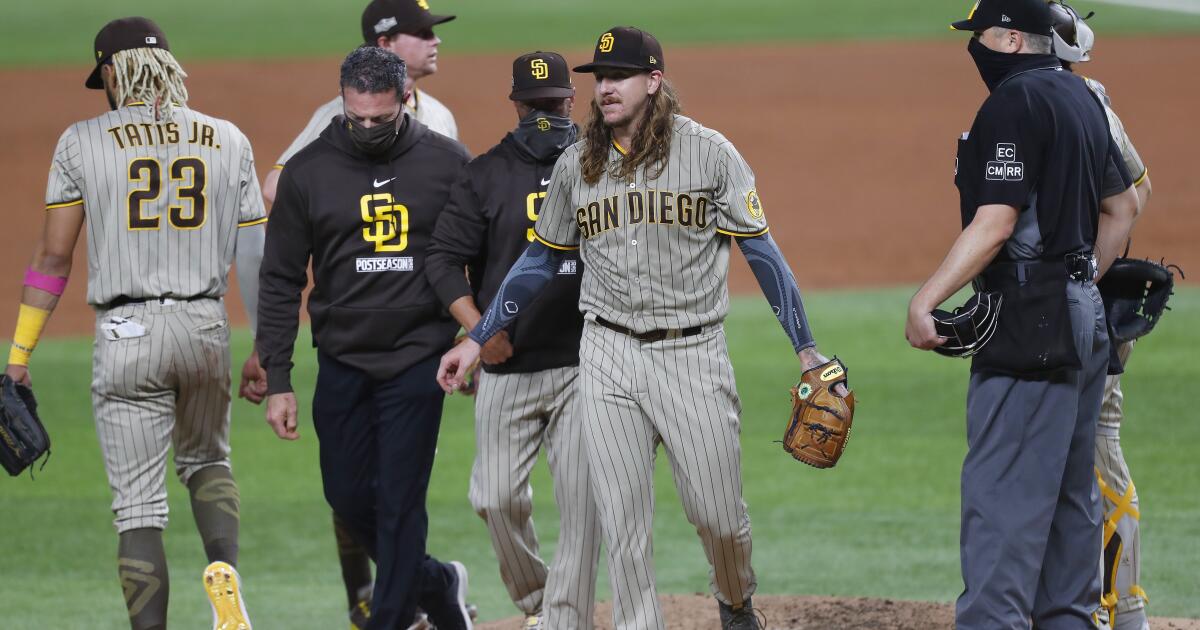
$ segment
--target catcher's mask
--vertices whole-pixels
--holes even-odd
[[[1002,294],[998,292],[985,292],[974,294],[964,305],[956,308],[951,313],[937,308],[931,314],[938,334],[947,339],[943,345],[934,348],[934,351],[945,356],[966,358],[978,353],[992,337],[997,328],[998,316],[1003,300]]]
[[[1054,40],[1053,45],[1054,52],[1060,60],[1071,63],[1086,62],[1090,60],[1090,52],[1094,44],[1095,38],[1094,33],[1085,21],[1093,16],[1095,12],[1091,12],[1086,16],[1082,16],[1072,7],[1062,0],[1051,0],[1049,4],[1054,22],[1052,35]]]

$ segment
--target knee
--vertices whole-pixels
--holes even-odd
[[[488,489],[478,488],[473,489],[470,496],[472,505],[478,515],[486,522],[500,519],[512,522],[522,522],[530,518],[532,511],[531,488],[527,485],[523,488],[497,487]]]
[[[372,511],[375,504],[375,496],[369,485],[353,483],[345,479],[326,479],[323,483],[324,494],[328,504],[334,512],[346,522],[356,522],[365,518]]]
[[[750,527],[749,520],[743,511],[735,517],[724,516],[713,512],[703,512],[695,516],[693,523],[701,537],[711,540],[715,546],[721,547],[738,543],[744,538],[749,536]]]

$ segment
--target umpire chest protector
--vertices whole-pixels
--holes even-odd
[[[980,207],[995,204],[1015,207],[1020,212],[1012,235],[976,283],[976,290],[1000,291],[1005,299],[994,340],[974,358],[973,370],[1034,377],[1079,366],[1067,305],[1066,283],[1071,280],[1091,283],[1095,273],[1093,251],[1098,229],[1100,200],[1126,189],[1131,184],[1119,150],[1111,136],[1103,107],[1081,79],[1062,69],[1058,59],[1050,55],[1020,55],[1023,59],[999,82],[980,109],[969,132],[959,138],[954,181],[959,191],[962,227],[970,225]]]

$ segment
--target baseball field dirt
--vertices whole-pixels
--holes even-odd
[[[953,182],[955,139],[968,128],[985,91],[967,54],[958,43],[870,42],[751,47],[671,49],[667,75],[678,86],[686,113],[729,136],[756,171],[760,193],[774,233],[804,289],[917,283],[935,267],[958,230],[957,194]],[[1179,80],[1200,65],[1200,38],[1111,38],[1083,68],[1107,85],[1116,107],[1150,169],[1155,192],[1151,208],[1139,222],[1133,255],[1163,257],[1187,269],[1200,269],[1200,251],[1187,239],[1200,232],[1200,214],[1192,205],[1200,196],[1200,179],[1191,175],[1193,148],[1200,145],[1200,125],[1174,126],[1167,121],[1189,120],[1200,95],[1200,83]],[[83,89],[86,64],[72,68],[3,70],[0,81],[28,90],[17,97],[0,100],[0,186],[10,221],[0,236],[0,261],[11,273],[0,274],[0,295],[16,296],[38,230],[48,164],[57,137],[69,122],[97,115],[104,106],[103,95]],[[186,51],[178,51],[189,77],[192,107],[234,121],[251,138],[262,175],[320,103],[336,95],[338,58],[303,61],[188,63]],[[440,72],[421,85],[454,110],[462,138],[474,154],[485,150],[516,123],[508,98],[511,66],[510,55],[462,55],[442,58]],[[85,247],[79,247],[74,278],[47,331],[51,335],[91,333],[94,318],[84,303]],[[735,262],[731,282],[735,291],[755,288],[747,266]],[[577,120],[585,115],[591,77],[577,75]],[[0,311],[0,330],[11,330],[16,309]],[[241,318],[239,305],[229,309],[235,319]],[[570,62],[587,55],[567,53]]]
[[[890,600],[886,599],[764,595],[753,598],[766,621],[766,630],[953,630],[953,604]],[[663,595],[662,599],[668,630],[693,630],[719,627],[716,604],[708,595],[690,595]],[[1200,620],[1186,619],[1152,618],[1151,625],[1156,630],[1200,630]],[[520,618],[514,618],[477,625],[477,630],[516,630],[522,627]],[[596,630],[611,630],[611,606],[602,602],[596,609]]]

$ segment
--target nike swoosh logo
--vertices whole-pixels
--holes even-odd
[[[373,181],[374,188],[378,188],[396,179],[395,177],[382,181],[376,180]]]
[[[544,186],[548,185],[550,183],[550,179],[544,179],[542,180],[541,181],[541,185]]]

